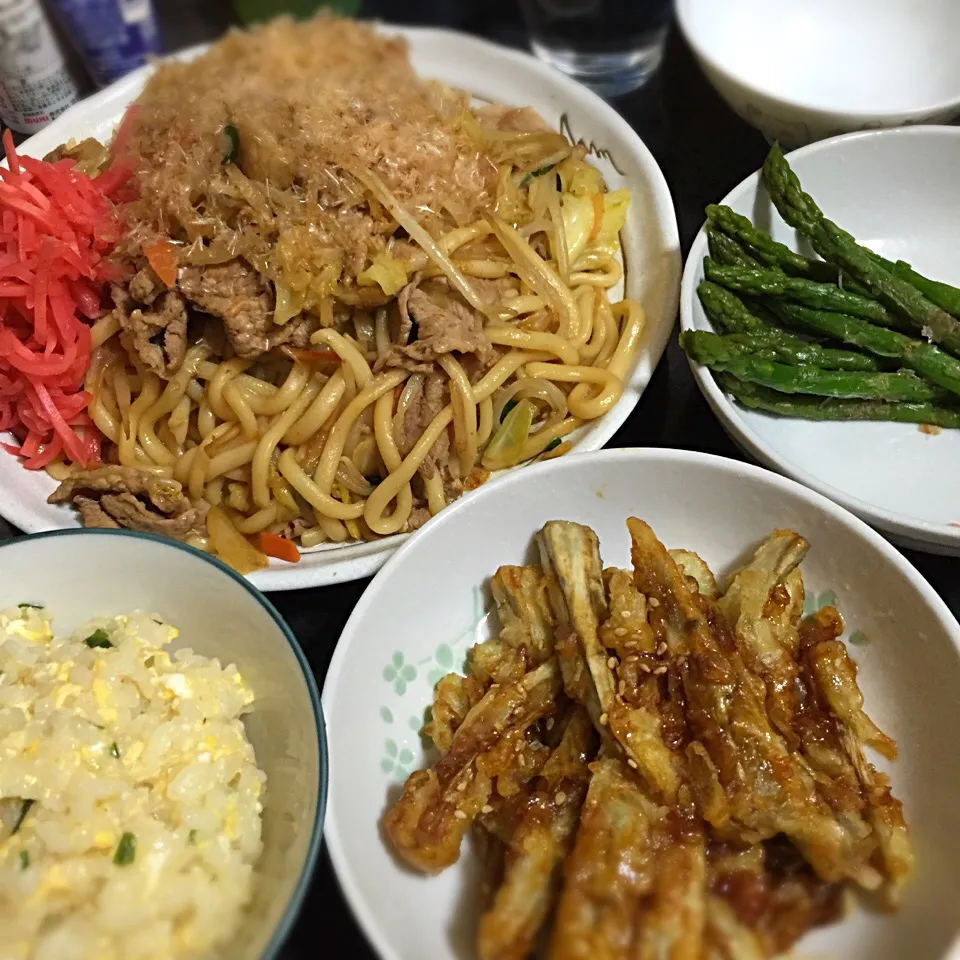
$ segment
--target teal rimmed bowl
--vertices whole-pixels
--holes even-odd
[[[53,616],[55,633],[66,634],[93,617],[118,615],[139,610],[157,614],[182,632],[171,648],[187,646],[204,655],[235,663],[255,693],[255,705],[244,721],[259,764],[267,776],[263,816],[263,852],[257,864],[254,898],[234,941],[223,948],[222,956],[231,960],[274,960],[290,931],[305,896],[319,852],[326,798],[328,769],[325,728],[314,674],[291,631],[267,597],[222,563],[190,547],[159,537],[127,531],[67,530],[12,540],[0,545],[0,610],[26,602],[44,604]]]

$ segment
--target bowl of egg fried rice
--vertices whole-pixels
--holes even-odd
[[[316,682],[296,639],[268,600],[240,576],[210,557],[173,541],[126,531],[76,530],[11,540],[0,545],[0,956],[7,960],[262,960],[276,957],[302,903],[319,850],[327,783],[326,741]]]

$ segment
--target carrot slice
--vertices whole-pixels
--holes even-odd
[[[143,251],[151,267],[163,283],[168,287],[172,287],[176,284],[177,276],[177,261],[175,247],[167,240],[158,240],[144,246]]]
[[[258,534],[258,545],[261,552],[271,557],[293,563],[299,562],[301,558],[300,552],[296,545],[289,539],[264,531]]]
[[[290,348],[287,352],[293,358],[306,362],[339,362],[340,359],[337,353],[331,350]]]

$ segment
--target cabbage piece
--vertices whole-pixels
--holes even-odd
[[[580,196],[565,194],[562,199],[561,210],[567,245],[569,263],[574,263],[584,251],[594,231],[595,221],[595,210],[592,195]]]
[[[370,286],[379,285],[385,295],[392,296],[398,293],[408,282],[408,276],[403,263],[395,258],[388,252],[384,251],[374,256],[371,265],[357,276],[357,281],[362,286]]]
[[[603,192],[605,188],[601,172],[595,167],[581,160],[571,159],[560,166],[559,170],[564,186],[564,190],[576,196],[581,197]]]
[[[522,399],[504,415],[501,423],[484,451],[483,464],[486,469],[498,469],[518,463],[522,456],[533,422],[536,411],[535,405],[529,399]]]
[[[596,249],[614,256],[619,252],[619,232],[624,226],[631,197],[629,189],[620,189],[604,195],[603,215],[599,230],[592,245]]]
[[[253,546],[235,527],[226,513],[218,507],[211,506],[207,515],[207,529],[212,547],[219,558],[241,574],[247,574],[267,566],[268,562],[267,557]]]
[[[283,325],[302,311],[305,299],[305,292],[294,290],[285,282],[278,279],[275,283],[276,302],[274,316],[274,322],[279,325]]]

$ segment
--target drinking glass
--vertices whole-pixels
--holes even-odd
[[[660,64],[667,30],[672,11],[672,0],[519,0],[529,29],[531,47],[538,57],[588,86],[603,96],[614,96],[629,92],[645,83]]]

